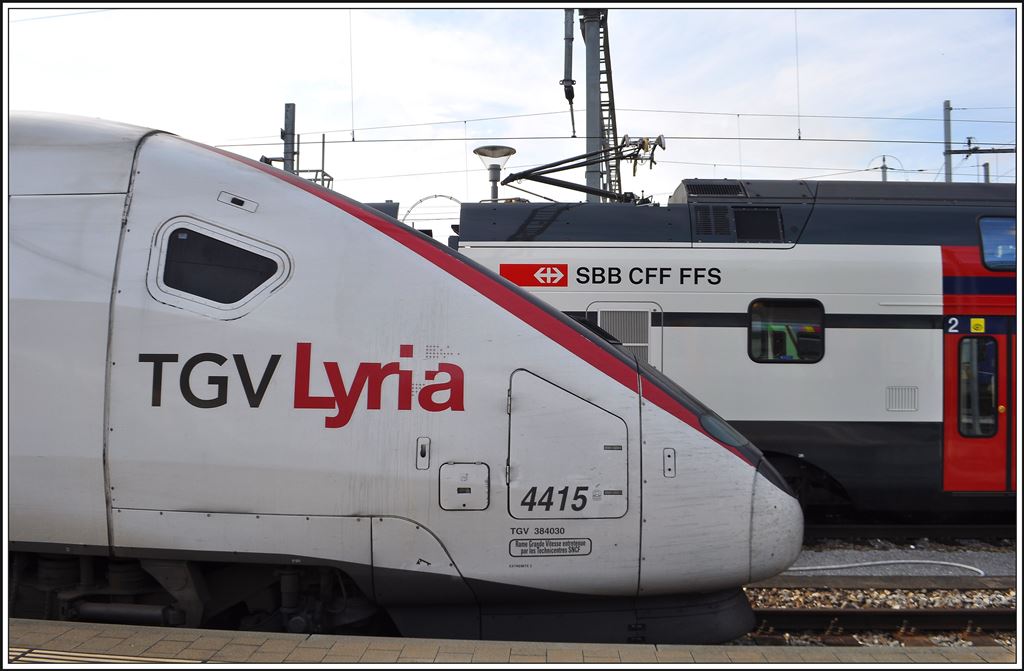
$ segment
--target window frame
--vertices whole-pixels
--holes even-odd
[[[983,230],[983,224],[987,221],[1004,221],[1013,223],[1011,227],[1016,233],[1016,218],[1002,215],[984,215],[978,217],[977,226],[979,241],[978,245],[982,263],[985,268],[993,272],[1016,272],[1017,266],[1016,251],[1012,267],[1008,268],[995,268],[989,265],[989,261],[986,251],[985,236]],[[1015,239],[1015,251],[1016,249],[1016,237]]]
[[[236,319],[248,313],[275,291],[290,277],[292,264],[289,256],[281,249],[264,242],[214,224],[186,216],[178,216],[170,219],[160,226],[154,234],[147,279],[147,285],[150,295],[159,302],[224,320]],[[169,242],[172,234],[179,229],[186,229],[274,261],[277,266],[277,271],[239,300],[229,304],[222,303],[166,285],[163,281]]]
[[[957,414],[956,421],[958,434],[965,439],[991,439],[999,434],[999,388],[1000,378],[999,366],[1000,354],[999,341],[991,335],[969,335],[959,338],[957,344],[957,403],[956,408]],[[994,353],[992,366],[995,386],[991,416],[994,421],[992,425],[993,429],[991,433],[970,434],[964,433],[963,428],[962,410],[963,406],[963,385],[959,378],[959,372],[962,368],[963,364],[962,354],[964,345],[970,340],[981,341],[986,341],[993,346]],[[977,376],[977,369],[974,374]]]
[[[826,315],[824,306],[820,300],[809,298],[780,298],[762,297],[752,300],[748,306],[747,353],[751,361],[758,364],[801,364],[812,365],[821,362],[825,356],[825,327]],[[820,357],[814,360],[794,359],[790,360],[774,359],[757,359],[753,353],[753,326],[754,322],[753,308],[755,304],[767,302],[784,308],[786,304],[815,304],[820,311],[821,347]]]

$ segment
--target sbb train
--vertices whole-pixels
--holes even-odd
[[[598,323],[640,359],[685,384],[753,442],[797,489],[809,518],[912,521],[1008,522],[1015,513],[1017,457],[1016,414],[1016,185],[780,181],[684,180],[666,206],[566,203],[488,203],[463,205],[457,246],[461,252],[567,313]]]
[[[801,550],[803,517],[798,501],[756,447],[664,375],[488,270],[377,211],[273,167],[155,130],[99,120],[19,112],[10,116],[10,343],[9,528],[11,615],[320,633],[369,626],[382,612],[403,635],[540,640],[703,642],[727,640],[752,628],[754,618],[740,586],[784,571]]]

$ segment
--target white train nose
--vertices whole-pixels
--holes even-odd
[[[753,491],[750,548],[750,583],[773,576],[786,570],[796,559],[802,549],[803,529],[803,514],[798,500],[786,487],[782,478],[766,460],[762,460],[757,469]]]

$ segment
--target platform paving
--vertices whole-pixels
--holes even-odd
[[[313,664],[515,664],[532,665],[548,663],[565,665],[596,664],[733,664],[743,666],[778,663],[816,666],[824,664],[1020,664],[1016,649],[996,646],[913,648],[877,647],[701,646],[638,644],[597,644],[478,641],[217,631],[86,623],[59,622],[9,618],[8,623],[8,663],[46,663],[69,664],[104,663],[204,663],[292,664],[306,666]]]

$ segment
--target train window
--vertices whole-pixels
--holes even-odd
[[[965,337],[960,341],[959,362],[959,427],[961,435],[968,437],[987,437],[995,435],[997,428],[997,344],[995,339],[990,337]]]
[[[1009,218],[984,217],[980,219],[979,223],[982,245],[984,265],[991,270],[998,271],[1012,271],[1016,269],[1016,220]]]
[[[283,249],[217,225],[186,216],[179,216],[166,221],[157,231],[150,252],[147,287],[152,298],[162,303],[217,319],[237,319],[249,313],[280,288],[291,276],[291,259]]]
[[[750,320],[748,336],[748,354],[753,361],[760,363],[816,363],[824,357],[824,307],[819,301],[807,299],[760,299],[751,303],[749,309]]]
[[[233,304],[248,295],[278,272],[278,264],[272,259],[182,226],[172,231],[167,241],[163,278],[163,283],[168,287],[223,304]]]

